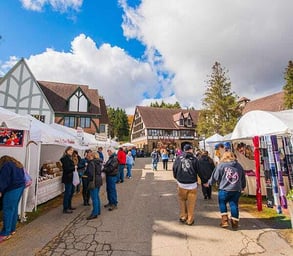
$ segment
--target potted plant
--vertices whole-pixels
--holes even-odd
[[[288,210],[289,210],[291,222],[291,228],[293,228],[293,189],[289,190],[289,191],[286,197],[287,197]]]

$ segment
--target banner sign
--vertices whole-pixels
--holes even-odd
[[[24,132],[23,130],[19,130],[3,128],[0,128],[0,146],[17,147],[21,147],[23,146]]]

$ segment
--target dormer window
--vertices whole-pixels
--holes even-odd
[[[184,119],[182,118],[180,118],[179,123],[180,126],[184,126]]]
[[[78,112],[87,112],[88,110],[88,101],[86,97],[85,97],[83,93],[80,89],[76,91],[74,95],[73,94],[69,101],[69,111]]]

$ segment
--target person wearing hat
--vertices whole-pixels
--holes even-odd
[[[187,143],[184,147],[184,151],[182,155],[176,158],[173,167],[173,177],[177,180],[178,188],[178,197],[179,201],[180,211],[179,221],[188,225],[194,225],[194,210],[196,206],[197,194],[197,189],[198,185],[197,182],[198,178],[199,164],[197,159],[193,153],[193,146]]]

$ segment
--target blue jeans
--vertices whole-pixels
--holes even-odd
[[[131,177],[132,175],[131,170],[132,172],[132,165],[131,164],[127,164],[127,177]]]
[[[18,218],[18,206],[25,187],[24,186],[19,188],[18,188],[4,193],[3,198],[3,227],[0,233],[0,235],[5,236],[12,234],[10,233],[16,230],[16,225]]]
[[[239,211],[238,204],[241,193],[242,192],[236,191],[231,191],[219,190],[218,193],[218,199],[219,207],[221,214],[227,213],[227,203],[229,203],[230,207],[232,219],[233,218],[239,219]]]
[[[71,208],[72,206],[72,198],[74,193],[75,187],[72,183],[68,183],[64,184],[65,186],[65,188],[63,202],[63,210],[67,210]]]
[[[95,215],[100,215],[101,211],[100,200],[99,193],[100,189],[98,186],[97,188],[90,190],[90,194],[93,206],[93,209],[91,215],[97,216]]]
[[[153,161],[152,164],[153,170],[157,170],[158,161],[157,163],[157,161]]]
[[[119,164],[118,167],[117,182],[124,182],[124,172],[125,164]]]
[[[106,183],[107,197],[110,205],[116,205],[116,207],[118,203],[117,198],[116,181],[117,180],[116,176],[106,176]]]

